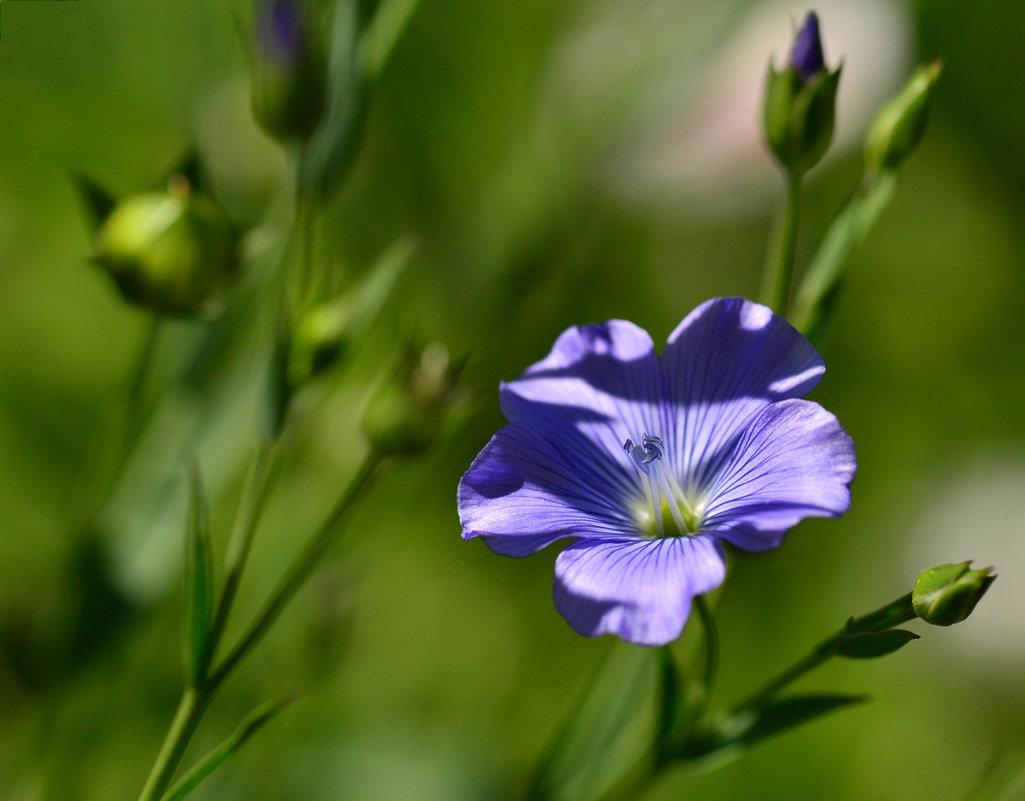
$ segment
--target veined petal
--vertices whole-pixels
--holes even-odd
[[[699,491],[706,491],[751,420],[773,402],[803,396],[816,386],[825,370],[821,357],[807,339],[768,308],[742,298],[721,298],[708,301],[689,314],[669,337],[663,360],[666,385],[666,449],[684,483]]]
[[[567,448],[581,444],[579,434],[599,445],[613,457],[611,463],[620,465],[617,475],[631,487],[636,486],[636,472],[623,448],[626,438],[640,439],[646,434],[660,435],[661,369],[651,338],[644,330],[627,321],[612,320],[605,323],[571,327],[562,334],[547,357],[529,368],[517,379],[502,385],[500,391],[501,410],[511,423],[522,423],[537,428],[552,442]]]
[[[720,586],[726,573],[722,546],[716,538],[708,536],[672,537],[659,540],[635,540],[577,541],[562,551],[556,561],[554,595],[556,607],[574,630],[586,637],[610,633],[640,645],[662,645],[678,638],[689,615],[692,598]]]
[[[834,416],[816,403],[794,399],[770,405],[749,425],[711,491],[703,528],[746,550],[761,551],[779,546],[787,530],[806,517],[838,517],[848,509],[850,501],[849,486],[856,473],[855,445]]]
[[[637,536],[622,496],[623,490],[610,476],[615,474],[618,466],[607,464],[612,457],[592,443],[577,444],[573,449],[576,454],[590,447],[588,458],[581,460],[550,443],[535,428],[521,424],[513,424],[498,431],[460,480],[457,499],[464,540],[480,536],[495,552],[515,556],[526,556],[564,537],[622,537]]]

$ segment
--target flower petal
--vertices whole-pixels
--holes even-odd
[[[748,427],[711,491],[703,528],[744,549],[760,551],[777,547],[788,530],[805,517],[838,517],[848,509],[850,501],[849,486],[856,474],[855,444],[834,416],[816,403],[795,399],[773,404],[763,411]]]
[[[677,474],[695,491],[707,490],[750,421],[771,403],[804,395],[818,384],[825,368],[822,359],[806,338],[766,307],[741,298],[717,298],[704,303],[689,314],[669,337],[663,361],[666,383],[667,406],[666,413],[667,453],[671,454]]]
[[[636,530],[622,499],[622,489],[615,480],[619,466],[609,463],[611,456],[588,442],[575,444],[572,451],[579,453],[590,447],[589,457],[579,460],[554,447],[533,427],[517,423],[500,429],[478,456],[460,481],[457,498],[464,539],[480,536],[495,552],[515,556],[526,556],[564,537],[630,537]]]
[[[622,447],[627,437],[639,441],[646,434],[660,434],[661,368],[650,335],[629,321],[612,320],[605,323],[572,327],[562,334],[547,357],[529,368],[516,380],[503,384],[500,391],[501,409],[510,423],[522,422],[538,429],[551,442],[561,447],[572,447],[580,442],[579,434],[607,451],[621,468],[617,472],[625,486],[640,492],[636,469]],[[580,452],[573,457],[580,461],[589,455]]]
[[[556,562],[554,596],[556,607],[574,630],[587,637],[610,633],[641,645],[663,645],[678,637],[688,617],[692,598],[717,587],[726,575],[722,545],[714,536],[668,537],[660,540],[633,540],[577,541],[561,552]]]

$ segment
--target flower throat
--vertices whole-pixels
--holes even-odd
[[[645,479],[646,506],[636,510],[637,522],[643,533],[651,537],[661,538],[675,536],[689,536],[698,533],[702,517],[691,504],[663,460],[664,444],[661,437],[645,434],[640,443],[636,445],[629,437],[624,444],[624,449],[632,458],[637,468]]]

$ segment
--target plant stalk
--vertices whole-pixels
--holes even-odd
[[[763,279],[762,296],[763,302],[771,307],[776,314],[785,315],[788,305],[795,257],[798,232],[802,174],[795,171],[787,171],[785,175],[786,193],[783,215],[775,230],[773,244],[770,249]]]

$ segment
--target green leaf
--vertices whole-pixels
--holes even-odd
[[[862,695],[836,694],[808,694],[788,697],[775,701],[763,708],[737,740],[744,745],[748,746],[798,727],[825,715],[846,707],[867,701],[869,697]]]
[[[652,699],[657,654],[655,650],[618,645],[598,672],[573,714],[538,763],[528,789],[527,798],[533,801],[580,801],[597,797],[619,778],[638,757],[649,750],[654,723]]]
[[[190,496],[187,520],[184,586],[183,651],[186,675],[189,686],[196,686],[204,679],[209,657],[209,637],[212,620],[213,594],[213,564],[209,530],[209,512],[198,466],[194,461],[189,463],[188,471]]]
[[[378,6],[372,21],[363,35],[360,45],[360,59],[363,71],[370,81],[379,76],[390,57],[397,43],[419,6],[421,0],[387,0]]]
[[[787,319],[804,334],[814,331],[819,337],[831,310],[831,302],[843,277],[846,262],[854,248],[863,241],[892,198],[896,185],[896,173],[888,172],[872,176],[852,196],[844,208],[833,221],[805,274],[796,294],[793,309]]]
[[[835,651],[837,655],[845,657],[858,659],[867,658],[875,658],[895,652],[911,641],[920,637],[909,631],[901,629],[891,629],[877,632],[858,632],[841,635],[835,640]]]
[[[162,797],[160,801],[181,801],[232,755],[238,751],[255,733],[295,700],[295,696],[291,694],[284,697],[267,703],[255,710],[246,717],[232,735],[204,757],[190,770]]]
[[[830,713],[869,700],[863,695],[831,694],[811,694],[793,696],[773,701],[763,706],[741,710],[705,731],[690,739],[678,753],[679,757],[690,761],[701,760],[707,766],[718,766],[739,757],[744,750],[760,742],[798,727]]]

